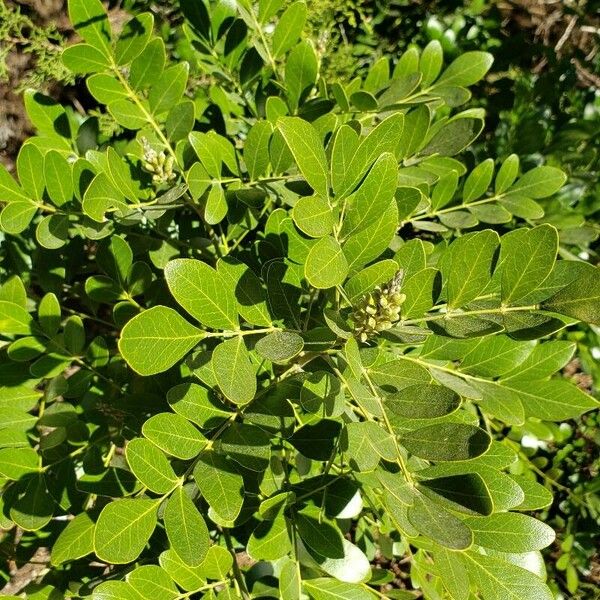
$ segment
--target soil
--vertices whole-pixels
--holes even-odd
[[[6,61],[8,69],[8,81],[0,81],[0,160],[10,171],[14,170],[14,162],[19,149],[23,141],[30,136],[33,132],[24,110],[22,93],[15,92],[30,70],[35,68],[35,60],[33,56],[25,51],[25,45],[12,41],[3,41],[1,45],[10,44],[9,51]],[[36,25],[55,24],[61,33],[71,31],[68,19],[64,0],[21,0],[17,2],[13,0],[3,0],[9,8],[17,7],[21,12],[29,17]],[[54,97],[59,97],[63,86],[52,84],[44,91]]]
[[[10,171],[14,171],[16,156],[24,140],[31,136],[34,132],[25,112],[23,101],[22,82],[27,80],[28,74],[36,68],[35,56],[27,52],[27,44],[16,40],[4,41],[0,40],[0,49],[4,50],[5,46],[9,45],[6,61],[8,69],[8,81],[0,81],[0,161]],[[69,22],[67,11],[67,0],[1,0],[10,8],[16,8],[36,25],[41,26],[54,25],[68,44],[79,41]],[[87,90],[81,85],[64,85],[59,82],[48,82],[41,91],[63,104],[72,104],[79,108],[78,98],[89,97]],[[107,10],[113,31],[118,33],[128,17],[128,13],[118,7]]]

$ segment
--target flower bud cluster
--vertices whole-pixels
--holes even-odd
[[[143,165],[146,170],[153,174],[152,179],[155,184],[165,183],[173,180],[176,176],[173,170],[174,160],[172,155],[167,156],[164,151],[158,152],[152,148],[146,139],[143,140],[144,148]]]
[[[376,288],[361,298],[354,310],[352,316],[355,325],[354,329],[355,335],[362,343],[381,332],[391,328],[400,318],[401,306],[407,297],[401,293],[401,289],[404,273],[400,269],[390,281]]]

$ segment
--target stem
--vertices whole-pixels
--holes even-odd
[[[289,329],[284,329],[277,327],[270,327],[266,328],[255,329],[245,330],[240,330],[234,331],[230,330],[215,332],[208,332],[205,334],[205,338],[229,338],[239,336],[245,336],[272,333],[278,331],[297,331]]]
[[[433,321],[443,319],[449,319],[459,317],[492,314],[503,314],[509,312],[517,312],[539,310],[539,305],[530,305],[526,306],[501,306],[496,308],[486,309],[480,309],[469,311],[452,312],[452,311],[418,318],[401,321],[401,325],[407,325],[414,324],[426,321]]]
[[[413,485],[413,479],[407,467],[404,459],[395,433],[390,422],[384,407],[382,399],[378,393],[377,389],[370,378],[366,369],[362,368],[362,373],[368,385],[375,397],[378,403],[386,429],[391,436],[397,453],[397,462],[401,469],[405,478],[409,484]]]
[[[412,222],[432,218],[439,215],[465,209],[474,206],[481,205],[499,200],[506,195],[504,194],[500,194],[465,204],[464,203],[446,208],[423,214],[411,218],[406,220]]]
[[[237,556],[235,552],[230,534],[227,528],[222,528],[221,530],[224,536],[227,547],[233,558],[233,564],[232,569],[238,591],[244,600],[250,600],[251,597],[248,590],[237,560]]]

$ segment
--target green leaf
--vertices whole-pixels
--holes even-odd
[[[368,263],[377,258],[387,249],[395,235],[398,227],[398,210],[395,201],[392,201],[385,211],[383,211],[377,221],[357,233],[350,236],[345,242],[343,246],[344,254],[348,262],[349,269],[356,270]]]
[[[325,236],[332,233],[335,220],[333,212],[327,200],[319,196],[303,196],[298,200],[293,209],[292,216],[294,223],[302,232],[311,237],[318,238]]]
[[[187,83],[189,70],[189,66],[187,62],[180,62],[164,71],[157,81],[152,85],[149,96],[149,105],[153,115],[159,115],[166,112],[181,100]]]
[[[423,156],[431,156],[435,155],[448,156],[453,156],[460,153],[465,149],[478,137],[482,130],[484,124],[482,118],[476,118],[466,115],[457,115],[436,131],[425,147],[418,153]]]
[[[105,173],[99,173],[93,180],[85,192],[83,199],[82,206],[84,213],[96,222],[101,223],[105,222],[105,213],[115,211],[127,211],[127,205],[125,204],[123,194],[115,188],[108,177]]]
[[[304,341],[300,335],[292,332],[280,331],[276,331],[262,338],[256,343],[255,348],[256,352],[261,356],[275,363],[285,363],[301,352],[304,346]]]
[[[38,471],[39,467],[39,458],[37,452],[31,448],[28,447],[24,448],[4,448],[0,449],[0,475],[11,480],[18,480],[25,475]]]
[[[312,286],[318,289],[327,289],[342,284],[348,273],[348,262],[340,245],[333,237],[329,236],[320,239],[311,249],[307,257],[304,267],[304,273],[307,280]]]
[[[60,149],[69,153],[72,152],[71,142],[66,138],[70,138],[72,134],[70,122],[64,107],[51,98],[33,90],[27,90],[24,95],[25,107],[29,118],[39,133],[50,138],[55,149]],[[89,3],[90,7],[94,6],[96,0]]]
[[[159,598],[166,600],[176,600],[179,594],[169,574],[162,568],[156,565],[143,565],[128,573],[127,578],[128,583],[141,600],[155,600]]]
[[[381,387],[387,392],[397,391],[412,385],[431,382],[432,378],[428,370],[424,367],[402,358],[393,360],[370,368],[369,372],[374,382]]]
[[[111,33],[110,26],[107,15],[100,1],[101,0],[69,0],[68,5],[69,18],[75,30],[86,42],[100,51],[106,56],[110,57],[112,53],[111,44]]]
[[[571,360],[576,348],[575,344],[571,342],[558,340],[555,340],[537,344],[528,356],[520,364],[510,371],[502,376],[502,381],[512,380],[537,380],[544,379],[555,373],[561,369]]]
[[[198,455],[206,445],[206,440],[198,430],[188,421],[180,415],[171,413],[159,413],[146,420],[142,427],[142,434],[166,453],[184,460],[192,459]]]
[[[423,104],[410,111],[405,115],[403,131],[396,150],[396,155],[403,159],[414,155],[422,145],[427,136],[431,118],[431,112],[427,105]]]
[[[316,460],[325,461],[329,459],[335,447],[337,438],[341,429],[341,424],[337,421],[327,419],[323,419],[314,424],[306,424],[297,429],[288,441],[300,452],[308,458]]]
[[[598,401],[568,381],[557,379],[546,381],[536,381],[533,387],[531,381],[513,380],[502,384],[505,388],[518,394],[522,401],[526,416],[532,416],[543,420],[554,421],[561,421],[579,416],[588,411],[599,407]]]
[[[95,524],[86,512],[81,512],[75,516],[62,531],[58,537],[52,548],[51,559],[52,565],[57,566],[65,562],[81,558],[93,552],[94,552],[93,535]]]
[[[363,90],[359,90],[350,95],[350,101],[354,107],[360,111],[368,112],[369,111],[374,111],[378,106],[378,102],[376,97],[372,94],[367,91]]]
[[[344,183],[344,181],[348,175],[347,168],[355,155],[359,144],[359,135],[348,125],[344,124],[339,128],[335,134],[330,162],[331,164],[331,179],[334,192],[337,196]]]
[[[175,300],[192,316],[205,325],[217,329],[238,329],[238,323],[236,305],[233,295],[223,279],[212,267],[198,260],[188,259],[176,259],[169,262],[164,270],[166,281]]]
[[[0,167],[0,200],[7,203],[14,202],[30,202],[29,198],[20,187],[6,169],[3,163]]]
[[[346,423],[342,437],[341,447],[349,459],[350,465],[353,469],[363,472],[374,470],[379,462],[380,458],[390,461],[396,460],[397,455],[395,445],[392,437],[387,433],[376,423],[372,421]]]
[[[484,195],[491,183],[494,171],[494,163],[493,159],[487,159],[475,167],[464,183],[463,194],[463,202],[468,203],[478,199]]]
[[[127,129],[134,130],[141,129],[147,125],[148,121],[148,111],[145,107],[145,103],[139,104],[132,101],[127,98],[122,98],[110,102],[107,106],[108,111],[119,125]]]
[[[210,429],[214,428],[220,425],[228,418],[232,415],[221,402],[217,399],[215,394],[206,388],[194,383],[182,383],[170,389],[167,394],[167,400],[172,409],[177,413],[203,428]]]
[[[505,304],[511,304],[517,302],[540,287],[554,267],[558,246],[558,235],[556,230],[552,225],[544,224],[532,229],[519,229],[511,232],[502,237],[500,258],[502,299]]]
[[[163,518],[167,534],[171,547],[186,564],[192,567],[200,565],[206,557],[210,543],[208,528],[202,516],[184,489],[180,487],[176,489],[167,502]]]
[[[0,229],[5,232],[11,234],[18,234],[22,232],[26,229],[37,212],[38,209],[36,205],[28,201],[16,201],[5,205],[0,214]]]
[[[91,94],[100,102],[107,105],[119,100],[125,99],[128,94],[126,89],[120,81],[114,76],[104,73],[98,73],[87,78],[86,84]]]
[[[422,74],[422,85],[426,87],[430,85],[438,76],[441,70],[443,61],[443,53],[442,46],[438,40],[432,40],[424,48],[420,58],[419,69]]]
[[[195,119],[195,106],[193,102],[189,100],[183,100],[171,108],[167,116],[165,127],[170,140],[175,141],[186,138],[193,128]]]
[[[318,70],[319,66],[317,54],[311,40],[303,40],[295,46],[288,56],[286,61],[285,70],[285,80],[289,102],[292,108],[297,108],[317,80]],[[322,193],[322,190],[315,188],[316,193]],[[291,147],[292,153],[295,151]]]
[[[200,491],[213,511],[220,517],[228,522],[233,522],[240,513],[245,495],[244,483],[233,462],[225,457],[211,450],[201,453],[194,469],[194,478]]]
[[[512,478],[505,474],[498,471],[500,458],[505,461],[505,457],[483,455],[474,460],[464,462],[448,463],[436,465],[419,472],[424,477],[434,477],[460,475],[467,473],[478,473],[484,481],[494,505],[494,511],[504,511],[514,508],[523,502],[525,497],[524,492]]]
[[[319,555],[325,557],[342,559],[344,555],[343,539],[341,534],[334,521],[330,521],[321,515],[319,509],[313,506],[309,506],[296,514],[294,524],[300,538],[305,545]]]
[[[491,204],[474,205],[468,207],[470,213],[479,221],[491,224],[496,224],[509,223],[512,217],[511,213],[505,208],[503,204],[495,203],[489,203]]]
[[[511,425],[522,425],[525,421],[525,413],[522,400],[518,393],[497,381],[472,380],[472,387],[481,394],[482,399],[479,404],[483,412]]]
[[[462,474],[421,481],[419,485],[423,494],[438,502],[447,503],[451,509],[472,514],[490,515],[493,510],[493,502],[484,480],[478,473]]]
[[[436,185],[431,196],[431,206],[436,211],[451,202],[454,197],[458,184],[458,174],[455,170],[441,176]]]
[[[438,550],[434,555],[434,560],[444,587],[449,593],[451,600],[468,600],[469,596],[469,579],[467,569],[463,562],[460,558],[460,554],[443,549]]]
[[[472,85],[484,77],[492,65],[493,59],[492,55],[486,52],[474,51],[463,53],[448,66],[436,82],[436,86],[443,84],[446,86],[450,85],[457,86],[468,86]]]
[[[324,413],[330,415],[337,412],[336,407],[337,401],[340,397],[341,384],[331,373],[324,371],[316,371],[308,374],[302,383],[302,387],[300,393],[300,402],[304,409],[315,414],[320,414]]]
[[[278,58],[282,56],[295,45],[303,30],[307,15],[307,8],[305,2],[292,2],[287,8],[280,18],[273,33],[272,42],[272,50],[274,58]]]
[[[153,38],[146,46],[139,56],[134,59],[130,67],[129,76],[129,80],[132,86],[136,89],[143,89],[155,83],[162,75],[166,58],[164,42],[161,38]]]
[[[302,586],[310,595],[313,600],[372,600],[376,597],[365,588],[357,584],[351,584],[343,582],[330,578],[318,578],[316,579],[306,579],[302,581]]]
[[[341,581],[348,583],[358,583],[366,581],[370,579],[372,574],[370,563],[367,557],[360,548],[343,538],[342,540],[344,556],[341,558],[332,558],[321,556],[311,549],[306,549],[311,560],[307,562],[310,567],[313,562],[317,564],[319,569]]]
[[[103,72],[110,67],[110,62],[106,53],[90,44],[81,43],[67,47],[62,54],[62,60],[65,66],[71,71],[76,74],[83,74]]]
[[[519,178],[517,182],[510,187],[505,193],[510,196],[513,193],[535,199],[544,198],[553,195],[562,187],[566,180],[566,175],[559,168],[544,166],[540,166],[529,171]]]
[[[301,595],[301,581],[296,562],[290,559],[283,558],[282,561],[281,573],[279,579],[279,593],[281,600],[299,600]]]
[[[155,500],[138,498],[134,499],[126,499],[115,500],[105,506],[99,516],[94,532],[94,546],[95,552],[99,559],[114,564],[122,564],[134,561],[141,553],[156,525],[158,507],[160,503],[160,499]]]
[[[118,65],[124,65],[129,63],[139,55],[147,45],[151,36],[154,23],[154,19],[151,13],[146,12],[135,16],[126,23],[123,28],[115,45],[115,57]]]
[[[467,567],[471,581],[482,591],[486,600],[521,600],[525,598],[532,600],[552,600],[554,596],[541,578],[527,570],[496,557],[483,555],[478,553],[471,552],[462,555],[464,563]]]
[[[220,258],[217,264],[217,271],[230,286],[237,302],[237,310],[244,320],[251,324],[264,327],[272,326],[272,320],[267,305],[267,296],[261,281],[251,268],[244,263],[230,256]]]
[[[60,305],[56,296],[52,293],[48,293],[43,296],[38,307],[38,319],[42,330],[49,336],[55,335],[58,331],[61,321],[61,312]]]
[[[201,565],[197,567],[191,567],[185,564],[179,556],[172,550],[165,550],[159,556],[159,564],[170,576],[178,585],[186,591],[192,591],[206,585],[206,581],[203,570]]]
[[[449,414],[457,410],[461,403],[460,397],[453,391],[443,386],[431,384],[418,384],[408,386],[394,393],[385,396],[385,408],[398,417],[419,419],[436,418]]]
[[[461,363],[461,370],[469,374],[487,377],[497,377],[517,367],[528,357],[532,350],[534,343],[517,341],[505,336],[499,335],[482,338],[478,343],[472,345],[470,350],[463,356]]]
[[[511,154],[505,159],[497,173],[495,181],[495,192],[497,195],[502,194],[512,185],[517,177],[519,166],[519,157],[515,154]]]
[[[250,361],[243,337],[239,336],[220,343],[213,352],[212,359],[212,365],[218,386],[227,399],[238,405],[248,404],[255,396],[257,387],[255,370]]]
[[[69,237],[69,217],[66,215],[49,215],[41,220],[35,230],[35,238],[41,246],[50,250],[55,250],[62,247],[66,244]]]
[[[344,286],[344,290],[350,301],[354,303],[377,286],[389,281],[395,276],[398,271],[398,263],[396,260],[386,259],[364,268],[348,280]]]
[[[299,303],[301,292],[298,282],[289,266],[279,261],[273,261],[266,266],[265,271],[265,280],[267,288],[267,296],[270,313],[275,317],[282,320],[287,324],[294,324],[298,330],[300,327],[299,320],[300,308]]]
[[[143,438],[135,438],[127,444],[126,453],[127,461],[132,472],[141,483],[150,490],[159,494],[164,494],[170,491],[177,484],[177,477],[169,462],[162,451],[149,441]]]
[[[288,554],[292,549],[292,544],[289,536],[287,523],[283,513],[279,513],[273,520],[269,521],[266,520],[259,523],[248,540],[247,549],[248,554],[255,560],[276,560]]]
[[[600,269],[591,265],[586,265],[585,272],[564,288],[547,300],[542,303],[542,308],[551,311],[560,313],[587,323],[600,325]]]
[[[94,588],[92,596],[93,600],[140,600],[139,594],[126,582],[118,580],[106,580]]]
[[[162,306],[157,306],[142,312],[129,321],[122,330],[119,342],[119,351],[132,369],[142,375],[152,375],[169,369],[186,355],[204,336],[204,332],[194,327],[190,324],[173,309]]]
[[[269,145],[273,131],[273,125],[268,121],[258,121],[250,128],[243,150],[244,159],[251,181],[263,176],[267,173],[269,165]]]
[[[473,531],[475,543],[483,547],[504,552],[512,552],[519,553],[539,550],[551,544],[555,538],[555,534],[551,527],[532,517],[517,513],[508,512],[482,517],[468,517],[465,522]]]
[[[500,199],[500,206],[513,215],[528,220],[532,220],[541,219],[545,214],[544,210],[540,204],[529,198],[522,196],[512,195],[510,196],[506,196]]]
[[[16,163],[18,175],[21,185],[29,197],[36,201],[41,201],[44,191],[43,165],[44,159],[42,153],[36,146],[31,143],[25,143],[21,148],[18,154]]]
[[[18,305],[4,300],[0,300],[0,331],[5,335],[19,334],[28,335],[34,332],[35,325],[31,316],[25,309]]]
[[[223,159],[220,145],[217,137],[211,136],[207,133],[204,133],[192,131],[189,135],[189,140],[196,154],[205,168],[209,175],[216,179],[220,179]]]
[[[346,200],[345,215],[341,235],[345,237],[362,230],[377,222],[381,215],[387,208],[394,197],[397,185],[398,171],[398,166],[394,155],[390,153],[385,153],[375,162],[359,188]]]
[[[137,202],[139,193],[134,186],[129,168],[126,162],[111,146],[107,151],[107,171],[116,189],[120,190],[123,195],[131,202]]]
[[[63,155],[57,151],[52,150],[45,154],[44,163],[44,175],[47,191],[50,198],[55,205],[60,206],[70,201],[73,196],[73,184],[71,174],[71,166]]]
[[[27,294],[22,279],[17,275],[12,275],[5,280],[0,286],[0,301],[5,301],[16,304],[23,308],[26,308],[27,302]]]
[[[221,222],[226,217],[228,208],[223,187],[218,182],[214,182],[211,186],[208,195],[205,206],[204,215],[205,220],[210,226]]]
[[[497,233],[488,229],[475,233],[465,235],[457,239],[452,243],[443,257],[441,265],[441,270],[446,286],[446,291],[449,308],[461,307],[483,294],[491,279],[495,255],[499,242]]]
[[[369,132],[367,136],[363,139],[349,161],[346,165],[345,176],[340,183],[336,194],[341,198],[352,192],[376,159],[386,152],[394,153],[401,139],[404,127],[404,117],[402,113],[396,112],[383,120]]]
[[[546,508],[552,504],[553,500],[552,492],[548,489],[534,480],[522,475],[509,475],[519,486],[523,491],[525,495],[525,500],[515,507],[515,510],[526,511],[531,511]]]
[[[242,423],[232,423],[223,434],[220,439],[219,449],[244,468],[252,471],[263,472],[268,467],[270,455],[269,436],[261,429],[253,425],[249,425]]]
[[[429,267],[414,274],[406,279],[402,287],[402,292],[407,296],[402,306],[402,319],[418,318],[433,307],[435,300],[435,282],[438,272],[435,268]]]
[[[53,498],[48,491],[45,479],[42,474],[37,474],[28,479],[22,495],[19,496],[12,504],[10,508],[10,519],[18,526],[27,531],[35,531],[41,529],[50,522],[54,513],[55,503]]]
[[[404,433],[402,436],[401,441],[408,451],[421,458],[433,461],[455,461],[468,460],[484,454],[490,446],[491,441],[490,437],[484,430],[470,425],[455,423],[440,423]]]
[[[456,517],[436,503],[423,496],[418,496],[408,510],[408,518],[410,522],[421,534],[433,540],[442,546],[454,550],[463,550],[469,548],[473,542],[473,535],[468,526]]]
[[[282,117],[277,121],[277,126],[292,154],[302,175],[317,194],[324,198],[329,198],[328,168],[325,152],[319,136],[313,125],[299,118],[291,117]]]

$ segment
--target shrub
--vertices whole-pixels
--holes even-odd
[[[520,452],[504,434],[506,427],[570,419],[598,407],[593,397],[556,375],[571,358],[576,347],[559,333],[579,321],[599,324],[600,273],[592,264],[557,258],[560,242],[556,228],[544,222],[544,209],[566,181],[559,168],[542,165],[521,173],[516,154],[496,165],[492,157],[468,170],[459,158],[483,129],[484,111],[466,107],[474,86],[490,69],[490,54],[466,52],[445,65],[439,42],[405,52],[393,66],[387,57],[375,62],[365,79],[334,83],[319,77],[319,53],[303,32],[307,14],[304,2],[181,3],[184,34],[193,53],[195,83],[188,82],[188,63],[167,60],[163,40],[153,34],[153,15],[138,13],[114,36],[99,0],[70,0],[70,19],[83,41],[64,50],[63,61],[73,73],[86,76],[86,86],[102,108],[89,118],[30,90],[24,100],[38,135],[24,143],[17,160],[18,181],[0,171],[3,285],[0,289],[1,381],[0,475],[4,478],[1,525],[18,536],[21,559],[51,545],[51,569],[35,594],[99,599],[152,598],[406,598],[417,588],[427,597],[549,598],[539,551],[555,539],[551,527],[525,513],[549,506],[553,497],[541,483],[510,471]],[[374,562],[407,565],[396,582],[392,571],[372,566]]]

